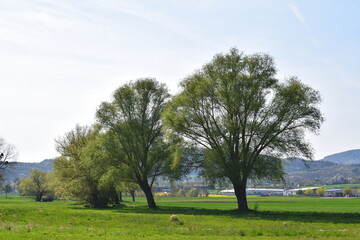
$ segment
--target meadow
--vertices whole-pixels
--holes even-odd
[[[285,197],[265,197],[249,196],[249,207],[258,210],[245,213],[234,211],[236,207],[235,197],[184,198],[156,197],[158,209],[148,209],[144,198],[137,198],[136,202],[132,202],[126,197],[123,208],[91,209],[73,201],[35,202],[31,199],[12,195],[6,198],[0,194],[0,239],[160,239],[275,239],[360,239],[360,198]],[[178,217],[178,221],[170,221],[170,216],[174,214]]]

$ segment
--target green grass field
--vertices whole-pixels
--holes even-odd
[[[241,213],[234,211],[236,207],[235,198],[156,198],[159,208],[154,210],[147,209],[145,200],[139,197],[135,203],[128,201],[124,202],[129,207],[114,209],[90,209],[71,201],[60,201],[37,203],[29,198],[24,198],[12,195],[8,199],[0,195],[0,239],[171,239],[295,239],[360,239],[360,198],[328,198],[306,197],[258,197],[252,196],[248,198],[250,207],[254,208],[256,204],[259,210],[246,213]],[[180,220],[175,222],[169,220],[171,214],[176,214]]]

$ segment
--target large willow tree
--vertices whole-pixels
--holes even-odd
[[[124,85],[117,89],[114,94],[112,102],[105,102],[101,104],[97,112],[97,120],[107,132],[108,139],[110,140],[105,147],[112,157],[114,166],[124,169],[124,164],[130,172],[127,173],[127,180],[138,184],[146,196],[149,208],[155,208],[156,206],[151,188],[157,176],[164,175],[169,167],[170,153],[170,145],[164,141],[161,118],[166,101],[169,97],[168,91],[164,85],[159,83],[153,79],[141,79]]]
[[[233,48],[229,53],[216,55],[213,60],[181,82],[181,92],[173,98],[165,114],[165,120],[172,130],[188,141],[196,144],[204,149],[204,165],[206,174],[214,179],[226,177],[233,185],[238,204],[238,210],[248,210],[246,195],[246,187],[249,179],[271,179],[280,180],[285,175],[283,168],[281,157],[297,157],[312,158],[312,149],[310,145],[305,139],[306,132],[317,133],[323,120],[322,115],[318,107],[321,100],[318,92],[300,82],[296,77],[290,77],[284,82],[280,82],[275,78],[276,72],[274,61],[271,57],[265,54],[246,55]]]

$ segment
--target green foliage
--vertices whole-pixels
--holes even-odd
[[[124,85],[115,91],[112,102],[105,102],[100,105],[96,115],[99,122],[107,132],[107,140],[106,149],[112,157],[113,162],[113,166],[124,170],[124,174],[129,182],[136,182],[140,187],[147,197],[150,209],[156,207],[151,188],[157,176],[169,174],[172,158],[170,144],[164,141],[164,136],[162,128],[161,116],[166,102],[169,97],[168,91],[163,84],[160,84],[153,79],[141,79]]]
[[[184,189],[182,188],[180,188],[177,195],[180,197],[185,197],[186,193]]]
[[[172,131],[190,142],[204,148],[204,160],[205,176],[214,179],[221,179],[226,178],[232,182],[238,200],[239,210],[248,210],[245,194],[245,188],[249,179],[256,181],[265,179],[281,181],[285,173],[280,157],[299,157],[312,158],[312,150],[310,146],[304,139],[304,132],[317,133],[323,120],[321,113],[317,106],[321,100],[318,92],[303,84],[295,77],[291,77],[281,84],[275,77],[276,71],[274,61],[269,55],[263,54],[245,55],[236,49],[231,49],[229,53],[216,55],[212,61],[181,82],[182,91],[173,98],[164,115],[165,122]]]
[[[326,192],[327,191],[323,188],[320,188],[316,189],[316,194],[319,196],[325,196]]]
[[[57,178],[57,194],[64,196],[69,196],[74,197],[81,201],[85,201],[93,207],[106,207],[114,193],[119,180],[117,178],[118,170],[113,168],[109,165],[107,152],[103,149],[103,145],[104,138],[97,127],[84,127],[76,126],[75,129],[65,134],[63,138],[57,139],[56,143],[57,149],[62,156],[56,159],[53,164],[54,172]]]
[[[198,197],[199,194],[199,190],[196,188],[191,188],[188,194],[190,198],[191,197]]]
[[[343,195],[346,196],[352,196],[353,194],[351,188],[347,187],[343,189]]]
[[[36,169],[32,169],[30,176],[31,177],[22,179],[18,187],[20,189],[18,189],[21,195],[27,196],[31,196],[35,197],[35,201],[39,202],[42,201],[43,197],[47,196],[48,197],[53,198],[54,194],[54,190],[51,184],[50,185],[51,179],[54,177],[50,173]]]
[[[308,189],[307,188],[304,192],[305,195],[309,196],[314,194],[314,193],[313,189],[309,189],[311,188]]]

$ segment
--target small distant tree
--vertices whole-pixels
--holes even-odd
[[[135,203],[135,196],[136,190],[140,190],[139,186],[135,183],[131,182],[126,182],[121,185],[125,186],[125,190],[131,195],[133,203],[134,201]]]
[[[170,180],[170,193],[172,197],[175,197],[178,190],[177,190],[178,188],[173,180]]]
[[[209,192],[206,188],[203,192],[203,194],[206,198],[207,197],[209,196]]]
[[[344,189],[343,190],[343,195],[345,196],[349,195],[347,196],[352,196],[353,194],[351,188],[347,187]]]
[[[9,192],[10,193],[12,190],[12,186],[10,184],[6,184],[3,188],[4,193],[6,194],[6,199]]]
[[[135,202],[135,190],[133,189],[129,189],[128,191],[130,194],[132,198],[132,201]]]
[[[302,190],[298,190],[296,193],[296,195],[300,196],[304,195],[304,191]]]
[[[184,189],[182,187],[180,190],[179,188],[178,195],[180,197],[185,197],[185,193],[186,194]]]
[[[29,196],[33,196],[35,197],[35,201],[39,202],[43,200],[41,199],[47,194],[52,194],[53,196],[53,191],[49,186],[48,181],[49,183],[49,173],[38,169],[33,169],[31,172],[30,176],[31,177],[22,179],[19,185],[20,193],[21,191],[22,195]]]
[[[199,193],[199,190],[196,188],[192,188],[189,192],[189,197],[198,197]]]
[[[0,173],[0,187],[2,187],[4,183],[5,179],[3,175]]]
[[[309,195],[312,195],[314,193],[313,190],[314,189],[307,189],[304,191],[305,195],[311,196]]]
[[[325,196],[326,192],[327,191],[323,188],[320,188],[316,189],[316,194],[319,196]]]

